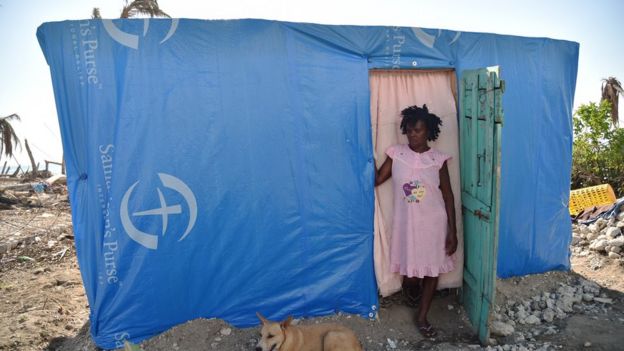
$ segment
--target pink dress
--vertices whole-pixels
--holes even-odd
[[[392,158],[392,179],[394,195],[394,212],[390,255],[391,271],[409,277],[436,277],[443,273],[451,272],[454,268],[454,258],[445,254],[445,241],[448,228],[446,211],[442,193],[439,187],[440,181],[439,170],[450,156],[431,148],[427,152],[417,153],[410,149],[408,145],[401,144],[388,147],[386,154]]]

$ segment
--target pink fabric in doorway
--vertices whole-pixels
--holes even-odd
[[[448,71],[392,70],[394,71],[370,71],[371,109],[371,122],[373,135],[374,155],[378,167],[385,161],[385,151],[389,146],[400,143],[405,144],[407,140],[400,130],[400,111],[409,106],[426,104],[430,112],[434,113],[442,119],[443,123],[439,139],[429,145],[453,157],[448,163],[452,186],[455,197],[456,219],[459,243],[454,271],[440,275],[438,288],[461,287],[463,270],[463,229],[461,217],[461,193],[459,171],[459,146],[457,116],[457,109],[453,92],[455,88],[454,72]],[[390,272],[390,237],[392,232],[393,196],[390,180],[375,189],[375,221],[374,253],[375,271],[379,289],[382,296],[388,296],[401,289],[402,276]]]

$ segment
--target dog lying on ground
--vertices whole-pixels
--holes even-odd
[[[273,322],[266,319],[260,313],[256,313],[262,324],[261,329],[261,338],[257,344],[256,351],[361,351],[362,348],[355,334],[349,328],[334,324],[320,324],[304,326],[297,326],[291,325],[292,320],[292,316],[288,317],[284,322]]]

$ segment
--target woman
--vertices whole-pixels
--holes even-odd
[[[428,314],[440,274],[453,271],[455,264],[453,255],[457,248],[454,202],[454,196],[451,188],[447,162],[451,157],[428,146],[428,141],[437,140],[442,122],[438,116],[430,113],[425,104],[423,107],[411,106],[401,112],[402,118],[400,126],[402,133],[407,136],[408,144],[400,144],[389,147],[386,152],[388,157],[376,173],[375,186],[380,185],[392,176],[394,199],[394,212],[390,256],[391,270],[404,276],[404,286],[414,286],[421,283],[422,293],[416,317],[416,324],[420,333],[425,337],[433,337],[438,334],[426,318]]]

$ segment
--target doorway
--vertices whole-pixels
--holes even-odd
[[[451,69],[444,70],[372,70],[368,73],[371,96],[371,121],[375,163],[380,166],[386,158],[385,151],[389,146],[400,143],[405,144],[407,140],[400,130],[401,110],[409,106],[426,104],[430,112],[434,113],[442,119],[442,124],[439,138],[429,145],[453,157],[447,163],[454,195],[455,203],[458,244],[455,270],[440,276],[438,289],[462,287],[463,267],[463,228],[461,215],[461,191],[459,159],[459,134],[457,118],[457,88],[455,71]],[[391,184],[390,180],[375,189],[375,221],[374,255],[375,269],[378,287],[382,296],[388,296],[400,290],[402,279],[398,274],[391,273],[389,265],[390,241],[392,230],[393,198]]]
[[[439,116],[443,122],[439,138],[429,145],[453,157],[447,163],[454,195],[458,241],[455,271],[440,275],[438,288],[462,288],[462,302],[470,320],[481,341],[485,343],[489,337],[490,308],[495,296],[496,264],[498,242],[501,144],[503,118],[502,99],[505,85],[500,76],[498,67],[462,71],[458,93],[455,70],[372,70],[369,75],[372,136],[375,163],[380,166],[386,157],[385,151],[390,145],[407,143],[405,136],[400,133],[400,111],[407,106],[426,104],[430,112]],[[390,181],[375,188],[374,249],[375,273],[379,290],[382,296],[388,296],[400,290],[402,281],[401,276],[390,271],[390,240],[392,231],[393,197]]]

